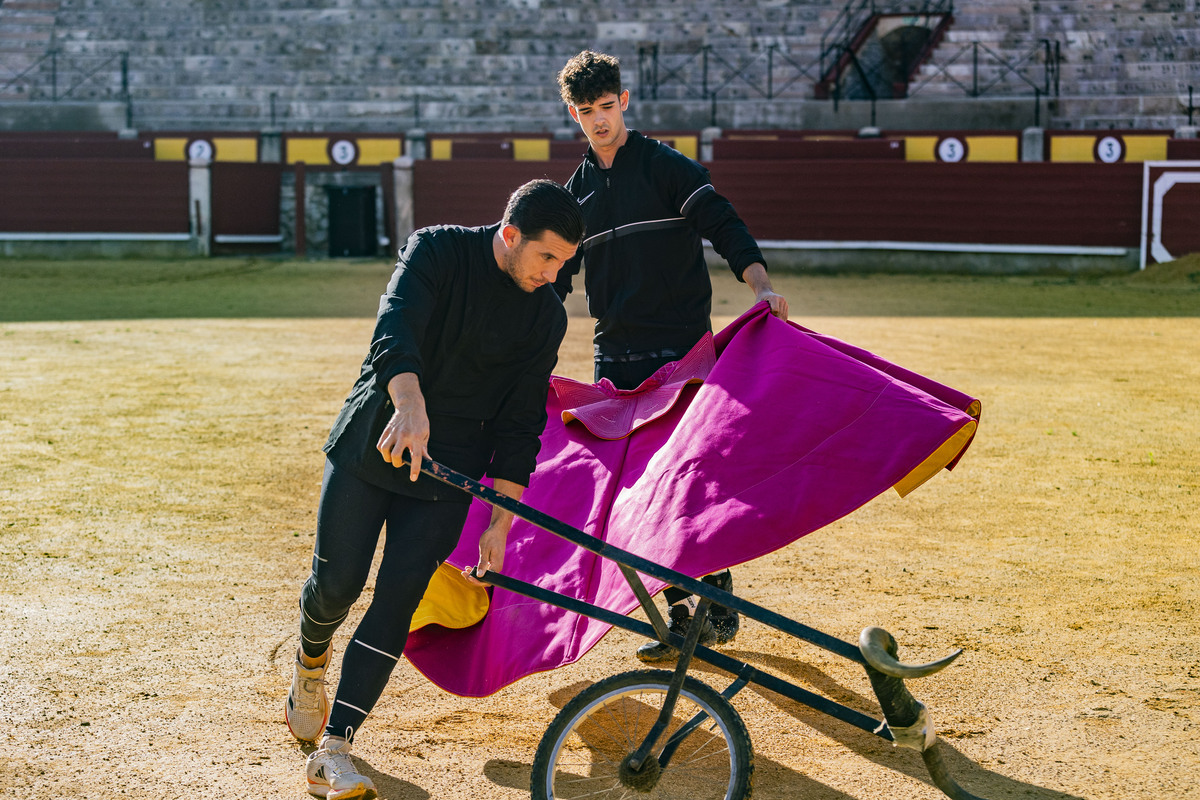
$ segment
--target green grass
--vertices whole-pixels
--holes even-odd
[[[330,260],[306,261],[244,258],[216,258],[174,261],[138,260],[118,261],[102,260],[72,261],[0,260],[0,322],[70,320],[172,318],[373,317],[393,266],[385,261]]]
[[[184,318],[373,317],[393,266],[388,259],[303,261],[267,258],[215,258],[177,261],[135,260],[92,260],[70,261],[0,259],[0,322],[71,320]],[[776,288],[789,298],[795,318],[832,316],[1075,317],[1200,316],[1200,255],[1137,274],[1097,278],[866,274],[830,276],[773,273]],[[725,286],[733,281],[727,270],[712,273],[718,292],[713,314],[741,313],[745,288]],[[738,298],[723,303],[722,296]]]

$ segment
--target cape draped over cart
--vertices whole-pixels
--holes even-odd
[[[953,467],[971,442],[979,414],[978,400],[842,342],[772,316],[762,302],[714,337],[705,337],[687,357],[667,366],[632,392],[554,377],[547,404],[549,420],[542,438],[538,465],[522,502],[607,542],[692,577],[710,574],[769,553],[855,510],[892,486],[903,496],[941,469]],[[429,624],[412,632],[404,655],[431,681],[455,695],[486,696],[525,676],[576,662],[610,629],[608,624],[494,587],[487,613],[479,623],[459,629]],[[502,573],[626,615],[639,606],[617,565],[518,518],[510,531]],[[491,507],[475,499],[461,541],[447,563],[466,568],[478,562],[478,538],[488,523]],[[643,575],[647,589],[654,594],[666,584]]]

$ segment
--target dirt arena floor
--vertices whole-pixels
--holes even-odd
[[[297,634],[296,594],[308,571],[324,438],[364,354],[388,264],[217,261],[172,266],[0,262],[0,694],[5,759],[2,797],[303,798],[305,749],[291,738],[281,716]],[[909,684],[930,709],[958,780],[982,798],[1200,798],[1200,402],[1200,261],[1191,261],[1111,279],[775,276],[800,323],[854,343],[981,398],[984,412],[976,440],[957,470],[938,476],[905,500],[888,493],[833,525],[735,571],[738,594],[851,642],[867,624],[894,632],[906,661],[926,661],[962,647],[960,660],[940,674]],[[403,662],[357,743],[356,754],[387,800],[526,798],[533,751],[557,709],[589,682],[635,667],[636,637],[616,630],[576,665],[530,677],[482,701],[445,695]],[[768,692],[745,690],[734,700],[750,731],[756,752],[755,797],[812,799],[938,798],[918,756]],[[860,669],[750,622],[729,649],[733,654],[873,715],[876,705]],[[590,380],[589,324],[575,297],[560,373]],[[717,328],[749,306],[749,292],[725,275],[715,275]],[[696,675],[723,689],[726,677],[700,668]]]

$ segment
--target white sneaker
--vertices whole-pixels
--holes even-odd
[[[301,664],[299,653],[296,658],[292,683],[287,697],[285,709],[285,720],[294,737],[299,740],[307,742],[316,742],[324,731],[329,715],[329,705],[324,683],[324,676],[328,662],[328,655],[325,665],[313,668],[307,668]]]
[[[351,745],[347,740],[331,737],[322,742],[322,747],[309,755],[306,767],[309,794],[332,800],[348,800],[352,798],[366,800],[378,797],[373,782],[367,777],[357,772],[349,756]]]

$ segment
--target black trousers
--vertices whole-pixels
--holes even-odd
[[[419,500],[378,488],[327,461],[321,490],[312,571],[301,591],[301,647],[308,656],[318,657],[329,649],[331,639],[364,589],[382,529],[386,526],[386,538],[371,600],[343,656],[341,673],[326,733],[351,739],[380,697],[404,649],[412,617],[436,569],[457,546],[470,504]]]
[[[595,361],[594,381],[599,382],[601,378],[607,378],[619,389],[632,389],[636,388],[660,368],[673,361],[678,361],[682,356],[646,358],[630,361]]]

